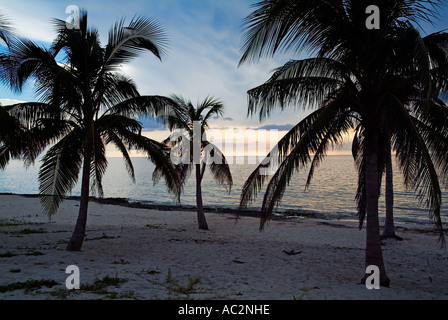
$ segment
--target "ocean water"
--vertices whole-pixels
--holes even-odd
[[[316,170],[310,188],[305,190],[307,171],[296,173],[285,193],[282,201],[276,212],[309,213],[332,219],[356,219],[356,209],[355,196],[357,181],[355,166],[352,157],[348,156],[327,156]],[[133,158],[136,176],[136,183],[132,181],[125,168],[122,158],[108,158],[109,166],[103,180],[104,196],[108,198],[126,198],[131,201],[164,205],[176,205],[175,199],[168,192],[163,182],[154,185],[152,179],[153,166],[146,158]],[[255,167],[255,164],[230,164],[234,184],[230,194],[223,188],[215,184],[210,175],[206,173],[202,185],[204,206],[209,207],[229,208],[234,209],[238,208],[241,190],[245,181]],[[38,169],[39,163],[29,168],[25,169],[21,161],[13,160],[4,171],[0,171],[0,193],[29,194],[38,194]],[[407,221],[423,223],[431,223],[428,216],[428,211],[416,198],[414,193],[404,188],[401,175],[395,165],[394,176],[395,202],[394,212],[396,221]],[[180,203],[185,206],[195,206],[195,177],[193,172],[186,185]],[[444,222],[448,221],[448,210],[447,193],[444,192],[444,204],[442,208]],[[264,193],[260,193],[255,203],[249,209],[259,210]],[[382,218],[385,212],[383,191],[380,200],[380,213]],[[80,195],[80,187],[78,184],[69,195],[76,196]]]

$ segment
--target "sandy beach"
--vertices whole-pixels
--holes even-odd
[[[79,202],[67,199],[50,222],[42,212],[38,198],[2,194],[0,202],[0,299],[12,300],[59,299],[139,299],[146,300],[167,299],[256,300],[391,299],[448,299],[448,252],[440,247],[437,234],[432,232],[430,225],[399,224],[398,234],[405,239],[400,242],[390,240],[384,241],[383,252],[391,287],[377,290],[369,290],[359,283],[364,271],[365,230],[358,230],[356,221],[345,221],[304,218],[290,218],[271,221],[263,232],[258,231],[259,219],[242,215],[237,222],[233,214],[207,214],[210,231],[198,231],[195,212],[166,211],[130,208],[125,206],[90,203],[87,233],[82,252],[72,253],[64,250],[75,225]],[[80,272],[81,290],[67,290],[66,285],[66,267],[76,265]],[[19,286],[27,281],[27,286]]]

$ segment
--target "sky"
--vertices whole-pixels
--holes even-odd
[[[244,130],[262,128],[270,130],[278,129],[281,133],[289,129],[303,118],[307,111],[293,110],[275,113],[268,119],[260,123],[258,116],[247,118],[247,91],[265,82],[272,75],[272,70],[286,63],[289,59],[298,58],[290,54],[285,54],[238,67],[243,26],[243,20],[252,10],[251,6],[258,0],[114,0],[110,1],[86,0],[53,1],[45,0],[0,0],[0,12],[8,18],[19,35],[28,38],[45,47],[49,47],[55,35],[51,20],[55,18],[66,20],[70,14],[65,12],[68,6],[75,5],[88,11],[90,25],[98,29],[103,45],[106,45],[109,30],[115,22],[124,17],[129,21],[132,17],[141,15],[155,20],[164,28],[169,40],[168,50],[161,62],[148,52],[122,67],[122,72],[131,77],[137,84],[139,90],[142,95],[157,95],[168,96],[172,94],[181,95],[195,103],[211,96],[221,100],[225,106],[225,113],[223,119],[215,119],[212,124],[213,128],[227,130]],[[32,87],[28,86],[20,96],[11,92],[6,88],[0,86],[0,102],[4,105],[14,101],[35,101]],[[149,120],[142,120],[144,126],[152,137],[159,140],[165,138],[166,133],[159,124]],[[428,32],[448,28],[448,9],[440,13],[441,19],[427,28]]]
[[[55,35],[51,22],[52,18],[66,19],[69,15],[66,11],[67,6],[74,5],[88,10],[90,25],[98,28],[104,46],[107,42],[108,31],[118,19],[126,17],[129,22],[134,15],[141,15],[154,19],[161,24],[168,36],[169,41],[167,53],[161,62],[149,53],[144,53],[121,70],[135,80],[141,95],[164,95],[179,94],[195,103],[209,96],[220,99],[225,105],[224,120],[215,120],[214,126],[225,127],[231,126],[252,128],[264,125],[283,125],[296,123],[283,115],[279,117],[274,116],[269,122],[260,124],[257,117],[247,119],[247,91],[265,82],[270,76],[273,69],[285,63],[290,58],[268,59],[257,64],[238,67],[242,29],[242,21],[250,12],[250,5],[255,1],[243,0],[186,0],[106,1],[48,1],[44,0],[34,1],[19,0],[15,1],[2,1],[0,5],[1,12],[9,18],[20,35],[27,37],[45,46],[49,46]],[[28,88],[21,96],[15,95],[2,88],[0,98],[24,100],[33,99],[32,88]]]

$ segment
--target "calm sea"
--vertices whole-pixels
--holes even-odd
[[[309,213],[322,214],[331,219],[356,219],[356,205],[354,201],[357,181],[355,167],[351,156],[328,156],[316,170],[311,187],[305,191],[307,172],[302,172],[295,175],[292,180],[277,211],[282,212]],[[154,186],[152,180],[153,165],[144,158],[133,158],[136,175],[136,183],[132,182],[126,171],[122,158],[110,158],[108,169],[103,181],[104,193],[106,198],[126,198],[131,201],[145,202],[161,205],[175,205],[176,203],[162,182]],[[232,164],[231,169],[234,181],[234,185],[230,194],[222,187],[216,185],[210,175],[206,174],[202,185],[204,205],[208,207],[238,208],[241,189],[246,179],[256,166],[252,164]],[[5,171],[0,171],[0,193],[31,194],[38,194],[38,165],[25,169],[22,162],[14,160],[10,162]],[[395,184],[395,216],[397,221],[410,221],[422,223],[429,223],[428,212],[416,199],[413,191],[406,191],[403,185],[401,176],[395,166],[394,180]],[[181,199],[183,205],[195,205],[195,178],[194,173],[189,179]],[[444,191],[444,205],[442,209],[445,223],[448,219],[448,210],[447,193]],[[259,194],[257,202],[250,208],[259,210],[263,194]],[[384,216],[384,191],[380,200],[380,213]],[[80,190],[79,184],[70,195],[79,196]]]

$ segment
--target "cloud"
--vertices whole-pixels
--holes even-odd
[[[272,130],[285,131],[289,131],[295,126],[291,124],[286,124],[284,125],[265,125],[261,127],[258,128],[258,130]]]
[[[37,42],[51,43],[55,36],[55,31],[50,21],[55,18],[65,19],[69,15],[64,13],[66,6],[57,2],[50,3],[46,1],[33,2],[29,1],[9,1],[2,4],[2,12],[10,22],[15,31],[18,36],[27,38]]]
[[[217,120],[228,121],[234,121],[234,119],[230,117],[221,118],[220,116],[216,116],[212,117],[213,120]]]
[[[144,117],[140,117],[142,118],[136,119],[141,123],[144,130],[145,131],[150,131],[148,132],[155,131],[161,131],[165,130],[165,127],[163,123],[159,120],[155,118]]]
[[[238,67],[240,56],[241,22],[250,11],[250,1],[186,1],[178,0],[176,1],[167,1],[166,5],[153,8],[155,10],[142,9],[142,14],[154,14],[164,26],[170,40],[168,54],[161,62],[149,54],[145,54],[124,67],[123,71],[137,83],[140,92],[144,95],[164,95],[179,94],[192,101],[201,101],[208,96],[219,99],[224,103],[224,110],[227,121],[233,121],[235,126],[258,125],[258,118],[247,118],[247,91],[252,88],[261,84],[269,78],[273,69],[283,64],[282,59],[267,59],[255,64],[246,65]]]
[[[225,104],[224,115],[226,123],[236,127],[259,126],[258,116],[247,118],[247,91],[262,84],[271,76],[272,70],[288,61],[290,57],[281,56],[274,59],[266,59],[239,67],[242,21],[251,11],[252,0],[229,0],[225,1],[183,0],[145,1],[132,0],[124,2],[114,1],[107,2],[79,0],[75,3],[80,7],[88,10],[90,25],[98,28],[104,47],[107,43],[108,30],[119,18],[126,17],[128,22],[136,13],[158,20],[169,37],[168,52],[161,63],[153,54],[145,53],[120,70],[135,81],[142,95],[164,95],[179,94],[193,101],[201,101],[208,96],[219,99]],[[37,41],[50,42],[56,34],[51,24],[51,19],[56,17],[62,19],[69,17],[65,12],[67,3],[59,3],[43,0],[38,2],[30,1],[9,2],[2,10],[14,23],[20,33]],[[293,116],[297,117],[297,111],[272,113],[269,122],[284,123]],[[16,98],[11,94],[6,98]]]

